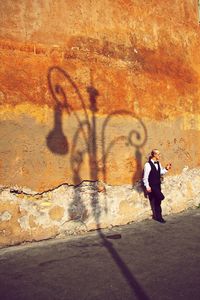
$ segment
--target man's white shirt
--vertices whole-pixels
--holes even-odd
[[[144,166],[144,172],[143,181],[144,185],[147,189],[150,188],[149,182],[148,177],[149,179],[149,174],[151,170],[151,166],[149,162],[146,162]],[[167,173],[167,170],[161,166],[160,162],[159,161],[160,169],[160,174],[163,175]],[[155,166],[158,171],[158,166],[157,162],[155,165],[155,161],[151,159],[151,161]]]

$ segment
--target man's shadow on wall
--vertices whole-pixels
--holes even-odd
[[[69,214],[71,218],[83,221],[87,218],[86,208],[81,198],[81,193],[79,187],[85,178],[81,178],[80,171],[84,160],[84,156],[88,155],[89,159],[90,179],[90,183],[94,185],[99,179],[99,170],[97,158],[97,140],[96,125],[97,99],[99,93],[95,88],[92,81],[90,86],[87,89],[90,104],[91,118],[89,118],[86,108],[84,100],[77,86],[68,73],[64,70],[57,66],[49,68],[48,79],[49,88],[55,102],[55,109],[54,128],[47,137],[47,146],[53,153],[63,155],[70,154],[70,164],[73,175],[73,179],[76,191],[74,199],[71,204],[69,210]],[[113,260],[116,264],[132,290],[133,294],[136,295],[139,300],[150,300],[140,285],[116,250],[112,242],[108,240],[101,230],[100,223],[101,212],[100,209],[98,189],[96,187],[90,197],[90,201],[98,232],[104,246],[110,254]],[[77,95],[85,115],[85,120],[80,119],[73,107],[69,102],[66,94],[64,90],[60,85],[53,82],[53,72],[58,72],[66,79]],[[131,116],[131,113],[127,111],[118,111],[108,115],[103,124],[101,137],[102,149],[102,169],[104,182],[106,183],[107,175],[106,165],[109,154],[112,148],[119,139],[117,139],[109,143],[108,148],[106,146],[105,132],[111,117],[123,114]],[[64,134],[62,130],[62,112],[60,108],[67,109],[68,113],[73,113],[77,121],[77,128],[75,133],[71,142],[71,151],[69,151],[69,142]],[[142,163],[142,155],[140,150],[146,142],[147,134],[146,128],[142,121],[138,119],[142,125],[144,132],[144,138],[141,144],[135,144],[132,138],[135,134],[138,141],[140,141],[141,137],[139,133],[134,129],[127,137],[121,136],[120,138],[135,146],[135,153],[138,167],[140,167]],[[74,215],[73,212],[73,206],[81,205],[83,212],[82,214]],[[84,146],[83,148],[77,147],[79,139],[83,138]],[[62,150],[58,149],[60,144]],[[62,97],[62,104],[59,104]]]

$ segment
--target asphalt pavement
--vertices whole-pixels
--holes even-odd
[[[37,242],[6,248],[0,250],[0,300],[49,300],[53,299],[58,300],[115,300],[176,300],[180,299],[191,300],[200,300],[200,208],[165,217],[168,223],[162,224],[152,220],[148,220],[123,226],[116,227],[108,230],[99,230],[80,236]]]

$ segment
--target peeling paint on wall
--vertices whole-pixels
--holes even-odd
[[[120,225],[135,221],[140,221],[146,219],[151,218],[151,211],[148,199],[144,197],[143,189],[140,183],[134,186],[129,185],[113,186],[107,185],[100,182],[94,182],[84,181],[81,185],[75,186],[64,184],[52,190],[40,194],[34,193],[29,194],[24,191],[13,190],[12,192],[8,189],[2,189],[0,193],[0,216],[1,220],[0,229],[0,246],[16,244],[26,241],[39,240],[48,238],[61,237],[72,234],[80,234],[92,230]],[[172,176],[167,176],[164,181],[162,188],[166,197],[162,204],[163,214],[166,215],[179,212],[189,208],[193,208],[198,207],[200,200],[199,182],[200,178],[200,169],[196,169],[190,170],[185,167],[180,175]],[[44,206],[44,203],[49,204]]]

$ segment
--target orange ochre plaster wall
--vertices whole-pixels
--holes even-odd
[[[84,180],[101,180],[111,185],[134,184],[141,176],[143,166],[152,148],[159,148],[163,155],[163,163],[172,161],[173,167],[172,174],[179,174],[185,166],[192,168],[200,166],[200,58],[199,54],[200,42],[200,26],[198,22],[197,0],[162,1],[152,0],[145,1],[133,0],[96,0],[52,1],[7,0],[0,2],[0,115],[1,119],[0,134],[0,185],[24,187],[37,191],[45,191],[65,182],[76,185]]]

